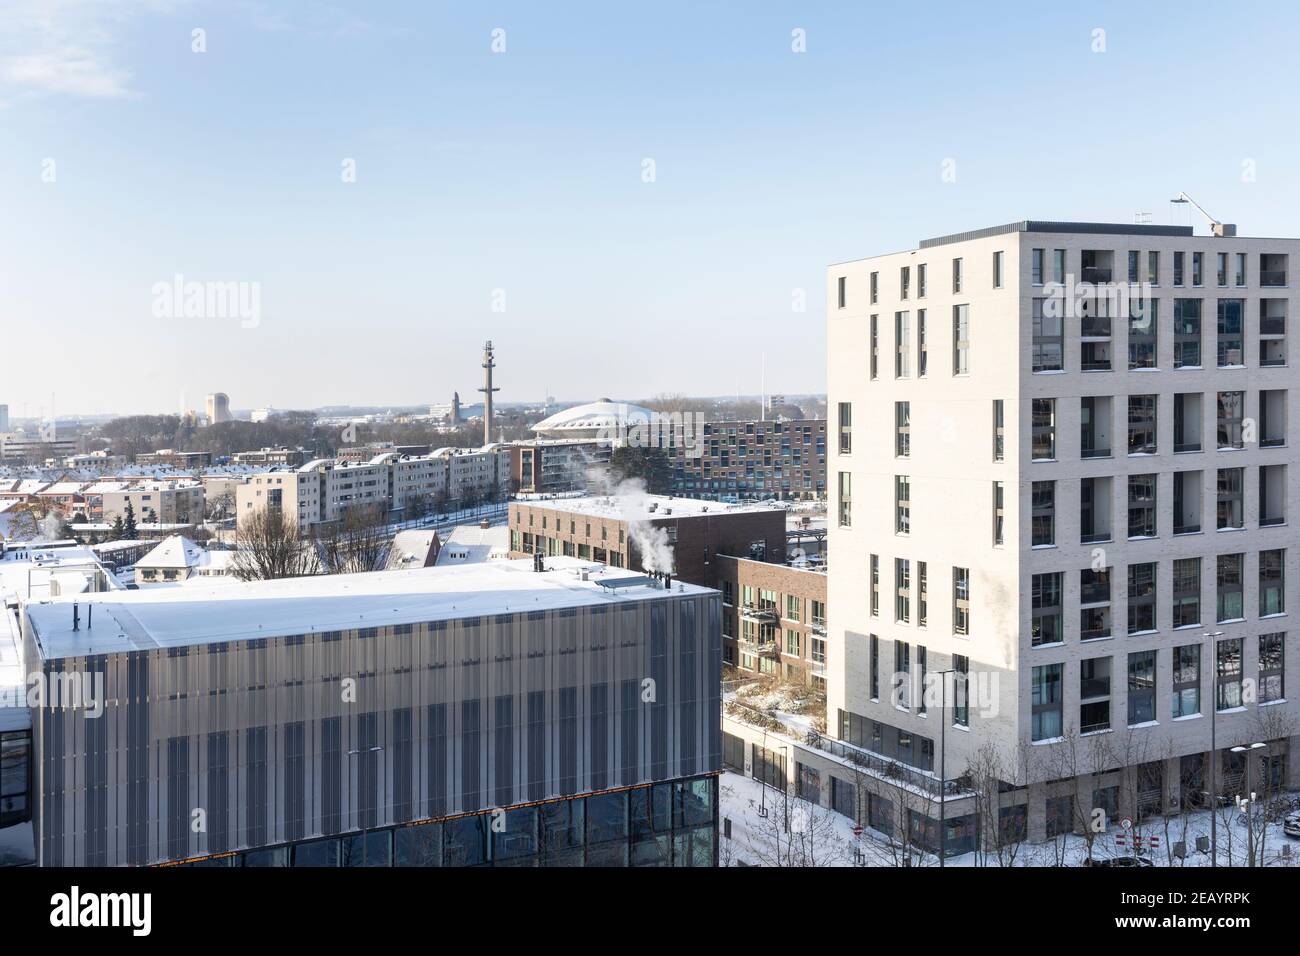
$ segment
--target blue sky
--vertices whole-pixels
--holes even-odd
[[[1278,5],[1056,4],[672,3],[184,2],[180,0],[8,0],[0,38],[0,400],[18,414],[43,412],[53,389],[59,413],[172,411],[224,389],[236,408],[433,402],[475,389],[482,340],[496,341],[502,400],[757,392],[763,354],[773,392],[825,389],[824,268],[829,263],[913,246],[923,237],[1025,218],[1171,221],[1168,199],[1182,189],[1247,235],[1296,235],[1296,127],[1290,68],[1298,14]],[[259,283],[261,320],[250,329],[231,317],[156,317],[152,288],[179,273],[188,280]],[[191,52],[193,29],[205,30],[206,53]],[[806,53],[791,51],[794,29],[806,30]],[[505,53],[490,49],[495,28],[505,29]],[[356,182],[342,182],[344,160],[356,160]],[[956,182],[942,181],[943,161],[955,162]],[[806,313],[793,310],[795,290],[806,290]],[[643,182],[643,160],[655,161],[655,181]],[[1093,52],[1096,28],[1105,30],[1105,52]]]

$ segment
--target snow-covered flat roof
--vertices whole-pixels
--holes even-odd
[[[55,495],[78,494],[88,483],[75,481],[61,481],[50,485],[37,494],[41,496],[50,495]]]
[[[784,510],[770,503],[727,504],[709,500],[680,497],[630,493],[632,494],[590,495],[577,497],[535,498],[519,502],[528,506],[597,517],[634,521],[665,519],[703,515],[718,515]]]
[[[668,596],[713,593],[707,589],[674,581],[669,592],[650,584],[602,588],[601,581],[628,580],[627,572],[567,557],[546,558],[547,572],[535,573],[531,559],[466,565],[199,586],[96,593],[27,604],[26,609],[44,659],[182,646],[522,612],[661,599]],[[72,630],[74,600],[81,605],[79,631]],[[87,604],[95,605],[91,626],[87,628]]]
[[[0,562],[0,603],[5,599],[47,596],[53,584],[66,593],[76,593],[89,586],[100,566],[94,552],[83,546],[67,547],[46,545],[41,543],[21,544],[15,547],[10,544]]]
[[[436,562],[438,567],[442,567],[506,559],[509,553],[509,528],[504,525],[493,526],[485,529],[477,525],[461,525],[452,529],[438,554]]]
[[[103,480],[105,481],[95,482],[84,489],[84,493],[89,494],[102,494],[123,491],[130,487],[130,482],[111,480]]]

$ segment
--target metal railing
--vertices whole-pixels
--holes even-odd
[[[740,612],[742,617],[754,620],[776,620],[778,617],[775,607],[759,607],[752,604],[743,604]]]
[[[856,766],[880,776],[922,790],[936,798],[940,795],[940,779],[925,772],[842,741],[827,737],[815,731],[805,733],[804,744],[848,761]],[[948,779],[943,791],[949,796],[962,795],[967,792],[962,789],[957,780]]]

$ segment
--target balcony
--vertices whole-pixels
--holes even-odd
[[[810,624],[810,629],[813,634],[821,637],[825,637],[827,633],[827,628],[825,618],[813,618]]]
[[[742,618],[761,623],[774,623],[779,619],[775,606],[764,606],[747,603],[741,606],[740,613]]]
[[[1270,339],[1265,338],[1260,340],[1259,363],[1261,367],[1280,367],[1286,365],[1286,346],[1285,339],[1278,338]]]
[[[1113,250],[1088,250],[1081,250],[1081,280],[1089,284],[1108,283],[1112,282]]]
[[[1109,730],[1110,728],[1110,721],[1108,713],[1105,719],[1095,718],[1091,721],[1087,723],[1081,723],[1080,730],[1080,734],[1086,734]]]
[[[1085,339],[1109,339],[1112,335],[1112,319],[1108,316],[1086,316],[1081,319],[1081,336]]]
[[[1261,254],[1260,261],[1259,283],[1261,287],[1277,288],[1287,286],[1287,276],[1288,256],[1284,254]]]
[[[1273,312],[1262,314],[1260,318],[1260,335],[1285,335],[1286,318],[1285,313]]]
[[[1082,608],[1098,608],[1109,605],[1111,600],[1110,587],[1108,581],[1104,580],[1098,583],[1089,583],[1081,584],[1080,593],[1080,603]]]
[[[1080,679],[1080,704],[1099,702],[1108,699],[1110,695],[1110,680],[1108,676]]]

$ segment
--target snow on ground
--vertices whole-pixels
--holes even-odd
[[[825,699],[807,686],[793,682],[769,680],[755,680],[733,684],[724,695],[728,702],[745,706],[746,714],[760,711],[779,723],[796,739],[803,740],[810,731],[824,732]],[[772,724],[771,729],[778,729]]]
[[[731,839],[721,836],[719,862],[723,866],[901,866],[907,851],[883,834],[865,827],[856,838],[850,818],[727,770],[720,780],[720,820],[731,820]],[[1143,838],[1158,837],[1160,846],[1143,854],[1156,866],[1210,866],[1209,854],[1195,851],[1196,836],[1211,836],[1210,811],[1195,811],[1185,817],[1153,818],[1138,827]],[[1012,860],[1006,851],[1000,864],[995,852],[949,857],[945,866],[1078,866],[1087,858],[1087,844],[1082,836],[1072,834],[1039,843],[1019,843]],[[1233,808],[1218,813],[1219,866],[1246,865],[1247,829],[1244,816]],[[1263,858],[1267,866],[1300,866],[1300,839],[1286,837],[1279,821],[1265,828]],[[1115,822],[1094,840],[1093,859],[1132,855],[1117,846],[1115,835],[1124,831]],[[910,866],[937,866],[937,857],[912,849]],[[1170,859],[1168,844],[1185,841],[1188,852],[1186,860]]]

